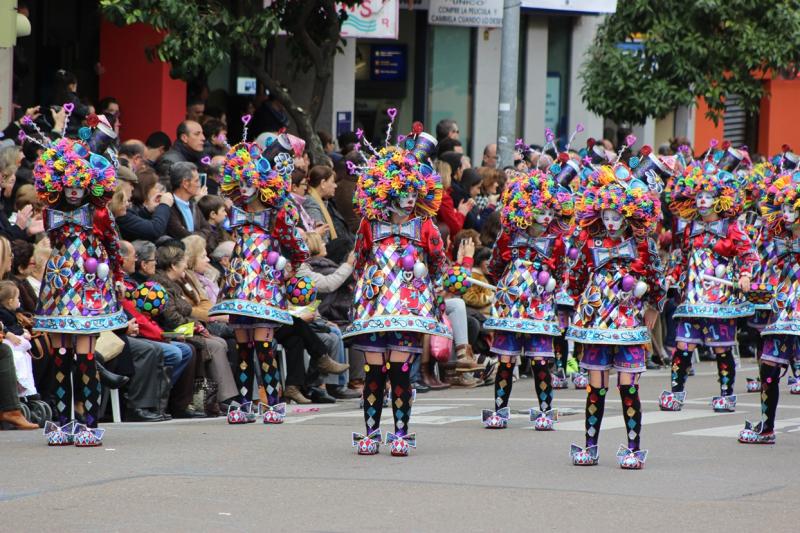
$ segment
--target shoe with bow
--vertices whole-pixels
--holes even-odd
[[[390,448],[390,452],[392,456],[404,457],[409,455],[410,448],[416,448],[416,437],[414,433],[406,435],[397,435],[393,433],[388,433],[386,439],[386,443]]]
[[[280,403],[273,406],[269,406],[264,404],[259,404],[259,415],[263,417],[263,424],[280,424],[284,422],[286,411],[286,403]]]
[[[76,424],[75,429],[74,445],[77,447],[98,447],[102,445],[102,439],[106,429],[96,428],[89,428],[81,424]]]
[[[44,435],[47,439],[48,446],[68,446],[74,444],[76,421],[71,421],[61,427],[51,421],[46,421],[44,427]]]
[[[637,450],[635,451],[628,448],[621,444],[617,454],[617,459],[620,466],[623,469],[639,470],[644,468],[648,452],[647,450]]]
[[[761,384],[760,379],[756,378],[747,378],[746,382],[746,391],[749,393],[754,393],[761,392]]]
[[[598,449],[597,445],[590,446],[583,448],[575,444],[571,444],[570,455],[574,466],[593,466],[598,464],[599,460]]]
[[[681,411],[686,395],[685,391],[677,392],[663,391],[659,399],[659,408],[663,411]]]
[[[554,425],[558,417],[558,410],[552,409],[545,412],[534,408],[529,409],[530,421],[534,423],[534,429],[538,431],[551,431],[554,429]]]
[[[755,424],[749,421],[745,421],[745,428],[741,430],[738,436],[738,440],[740,443],[751,444],[775,444],[776,439],[774,431],[765,432],[763,426],[763,421]]]
[[[358,455],[374,455],[378,454],[380,445],[382,440],[380,429],[377,429],[368,435],[364,435],[359,433],[353,432],[352,435],[352,443],[354,447],[356,447]]]
[[[503,429],[507,427],[510,416],[510,411],[508,407],[505,407],[496,411],[492,411],[485,408],[482,412],[482,422],[487,429]]]
[[[712,398],[712,407],[715,412],[735,412],[736,401],[737,399],[736,395],[729,395],[727,396],[716,396]]]

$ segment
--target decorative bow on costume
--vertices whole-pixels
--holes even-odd
[[[644,467],[648,452],[647,450],[640,450],[634,451],[627,448],[623,445],[620,445],[617,454],[617,459],[621,467],[625,469],[640,469]]]
[[[71,421],[60,427],[52,421],[46,421],[44,427],[44,436],[47,438],[48,446],[57,446],[72,445],[74,442],[76,421]]]
[[[593,259],[597,267],[601,267],[613,259],[627,259],[632,260],[636,259],[637,255],[636,247],[632,239],[628,239],[619,245],[611,248],[598,247],[592,249]]]
[[[359,433],[353,432],[352,437],[353,446],[357,448],[359,454],[364,455],[371,454],[375,454],[378,452],[378,448],[382,440],[381,432],[380,429],[376,429],[368,435],[364,435]]]
[[[59,228],[67,224],[74,224],[87,229],[92,229],[93,225],[92,214],[91,216],[89,205],[85,205],[80,208],[73,211],[64,212],[56,209],[46,209],[47,219],[47,226],[50,230]]]
[[[507,406],[495,412],[487,409],[482,410],[482,421],[485,427],[490,428],[505,428],[507,425],[510,418],[510,410]]]
[[[546,258],[550,258],[554,246],[555,238],[553,237],[531,237],[523,233],[517,233],[513,238],[509,246],[515,248],[521,248],[525,247],[532,248],[538,252],[542,256]]]
[[[265,230],[269,230],[270,218],[270,214],[269,210],[264,210],[256,212],[247,212],[235,206],[232,209],[230,217],[230,226],[233,227],[241,226],[247,224],[253,224],[259,226]]]
[[[706,232],[714,234],[720,237],[727,237],[728,220],[723,219],[711,222],[693,221],[690,233],[690,237],[694,237]]]
[[[259,406],[259,415],[263,417],[263,422],[266,424],[275,424],[282,423],[284,420],[286,412],[286,403],[280,403],[272,406],[261,404]]]
[[[785,239],[776,239],[772,242],[774,242],[775,252],[778,257],[794,253],[800,253],[800,239],[789,240]]]
[[[379,241],[395,235],[407,238],[421,243],[422,222],[420,218],[414,218],[400,224],[393,224],[385,222],[376,222],[373,229],[373,241]]]
[[[75,424],[75,432],[74,443],[76,447],[94,447],[102,445],[102,439],[106,429],[96,428],[89,428],[82,424]]]

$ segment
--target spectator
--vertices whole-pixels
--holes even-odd
[[[480,229],[481,223],[480,213],[475,208],[475,199],[478,195],[480,191],[481,179],[479,174],[474,168],[464,170],[460,181],[454,181],[451,185],[450,194],[452,198],[454,205],[470,205],[470,210],[466,213],[464,223],[462,227],[466,229]]]
[[[464,152],[462,144],[458,139],[446,138],[440,142],[437,146],[437,157],[441,157],[441,155],[450,152],[458,153],[463,155]]]
[[[447,138],[458,140],[460,135],[459,127],[455,121],[451,119],[441,119],[436,126],[436,137],[439,142]]]
[[[481,245],[489,248],[493,248],[501,229],[500,214],[500,210],[494,210],[485,220],[480,231],[481,238],[480,236]]]
[[[31,235],[42,232],[43,228],[39,222],[33,218],[33,206],[28,205],[19,211],[12,224],[7,217],[0,213],[0,235],[12,240],[16,239],[31,240]],[[10,203],[13,209],[14,203],[11,196],[16,180],[16,172],[21,158],[20,149],[14,145],[0,148],[0,186],[3,190],[0,194],[0,202],[2,202],[2,210],[5,211],[5,204]]]
[[[190,120],[186,120],[180,123],[176,131],[176,140],[171,147],[160,159],[157,166],[157,171],[160,176],[165,177],[169,175],[170,166],[178,162],[188,162],[199,165],[204,154],[204,149],[205,137],[201,126],[198,122]]]
[[[494,211],[497,205],[498,197],[498,191],[501,181],[504,177],[504,173],[500,170],[493,167],[484,166],[477,169],[479,175],[481,179],[479,194],[474,198],[476,206],[479,211],[483,211],[487,209]]]
[[[211,267],[209,256],[206,251],[207,247],[206,241],[201,237],[197,235],[191,235],[184,238],[183,241],[185,248],[187,267],[198,283],[201,288],[200,293],[206,295],[211,305],[214,305],[217,301],[220,290],[220,286],[216,282],[219,275],[215,269]]]
[[[308,190],[308,177],[306,172],[296,168],[292,173],[291,198],[298,211],[300,226],[303,231],[316,231],[322,235],[327,234],[328,228],[323,224],[317,225],[317,223],[308,213],[303,206],[304,203],[307,199],[306,195]]]
[[[224,229],[224,223],[228,216],[228,212],[225,202],[220,196],[208,195],[203,197],[197,202],[197,206],[207,224],[206,226],[197,232],[204,240],[209,254],[222,242],[232,240],[232,236]]]
[[[497,145],[493,143],[486,145],[486,146],[483,152],[483,156],[481,166],[486,167],[493,169],[497,167],[498,158],[497,153]]]
[[[203,230],[208,224],[197,207],[195,199],[198,195],[203,195],[201,190],[199,176],[196,165],[188,162],[177,162],[170,169],[170,183],[174,199],[171,215],[167,228],[167,235],[177,239],[181,239],[194,232]]]
[[[147,164],[155,169],[157,164],[163,155],[171,149],[171,140],[167,134],[161,131],[156,131],[148,136],[147,140],[145,142],[145,151],[144,158]]]
[[[146,166],[145,156],[146,150],[145,144],[140,141],[135,139],[131,139],[120,144],[118,155],[119,159],[127,161],[129,167],[133,172],[137,172]]]
[[[185,117],[186,121],[193,121],[199,124],[201,121],[205,111],[205,103],[202,99],[198,98],[192,98],[187,101],[186,111],[186,115]]]
[[[174,201],[172,194],[160,192],[161,186],[158,182],[158,177],[152,169],[146,168],[139,172],[131,194],[131,205],[124,216],[118,218],[117,222],[121,236],[125,239],[133,241],[141,239],[151,241],[155,241],[165,234],[171,214]]]
[[[213,156],[223,156],[228,152],[227,139],[227,128],[224,123],[219,120],[213,118],[206,121],[203,127],[203,133],[206,140],[206,145],[205,152]]]
[[[211,255],[211,266],[217,270],[221,276],[224,276],[230,265],[231,258],[235,247],[235,242],[231,240],[220,243],[213,251]]]
[[[119,133],[121,126],[121,116],[119,102],[113,97],[105,97],[98,102],[97,113],[105,116],[107,120],[112,127],[119,138]]]
[[[257,136],[264,132],[276,132],[289,126],[289,119],[281,103],[271,94],[267,94],[266,98],[258,107],[253,115],[253,119],[251,123],[251,130],[253,134]]]
[[[334,194],[334,203],[338,211],[342,216],[348,229],[354,234],[357,232],[361,218],[353,203],[358,177],[357,172],[351,173],[348,167],[348,163],[355,165],[363,165],[364,161],[363,157],[358,151],[353,151],[342,158],[333,166],[337,176],[337,187]]]
[[[136,258],[135,271],[130,276],[137,284],[146,282],[152,279],[156,272],[156,245],[150,241],[140,240],[132,241],[136,254]]]
[[[332,169],[322,166],[314,166],[309,173],[308,181],[309,185],[308,194],[303,206],[311,218],[319,224],[327,226],[328,234],[323,236],[329,244],[330,258],[339,263],[353,247],[356,237],[348,228],[341,214],[336,210],[335,205],[329,200],[334,197],[337,185],[335,179],[335,174]]]
[[[440,175],[444,192],[439,211],[437,214],[437,219],[448,227],[449,235],[455,235],[463,228],[467,214],[471,211],[473,204],[467,200],[463,200],[456,210],[452,193],[452,176],[455,170],[458,174],[460,179],[461,165],[461,159],[459,155],[453,152],[449,152],[441,157],[435,164],[436,170]]]
[[[76,139],[78,130],[90,111],[88,107],[82,103],[77,93],[78,87],[78,81],[76,76],[71,72],[61,69],[56,71],[55,82],[55,91],[53,101],[53,105],[63,108],[64,103],[72,103],[74,107],[67,125],[66,136]]]

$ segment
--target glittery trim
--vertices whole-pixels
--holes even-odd
[[[34,331],[50,332],[57,333],[96,333],[124,328],[127,326],[128,320],[124,312],[121,310],[112,314],[93,317],[65,316],[58,316],[54,317],[44,316],[34,316]]]
[[[682,304],[678,306],[674,314],[674,318],[737,318],[749,316],[754,313],[754,306],[750,303],[733,306],[727,306],[715,304],[707,305]]]
[[[570,326],[567,331],[566,338],[573,341],[588,344],[630,345],[638,345],[650,342],[651,338],[646,328],[626,329],[595,329],[579,328],[574,326]]]
[[[238,315],[268,320],[285,324],[293,324],[293,319],[289,312],[284,310],[274,308],[263,304],[259,304],[245,300],[225,300],[214,305],[209,311],[209,316],[214,315]]]
[[[433,319],[422,317],[409,315],[407,316],[377,316],[366,319],[357,319],[351,324],[344,329],[342,337],[345,338],[367,333],[373,333],[397,331],[409,331],[440,336],[452,339],[452,332],[443,324]]]
[[[553,336],[560,336],[562,331],[557,322],[548,322],[520,319],[490,317],[484,322],[483,326],[485,329],[506,331],[524,334],[539,334]]]

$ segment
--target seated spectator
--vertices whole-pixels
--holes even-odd
[[[220,276],[224,276],[230,265],[231,258],[235,247],[235,242],[231,240],[220,243],[214,250],[211,255],[211,266],[215,268],[219,273]]]
[[[222,197],[213,195],[208,195],[198,199],[197,206],[200,212],[207,223],[202,229],[198,230],[197,234],[203,238],[206,246],[206,251],[210,254],[222,242],[232,240],[231,234],[225,230],[224,225],[228,216],[228,212],[225,201]]]
[[[157,165],[160,161],[161,157],[171,148],[171,139],[167,134],[161,131],[156,131],[148,136],[145,142],[145,150],[144,157],[146,164],[155,170]]]
[[[171,166],[169,174],[171,187],[174,199],[171,216],[167,226],[166,235],[176,239],[181,239],[195,232],[204,229],[207,223],[197,207],[195,198],[204,195],[201,189],[197,166],[187,162],[178,162]]]
[[[2,211],[6,210],[5,204],[10,203],[12,208],[14,203],[11,196],[16,182],[16,172],[22,157],[19,148],[15,145],[0,147],[0,187],[2,191],[0,199]],[[0,213],[0,235],[4,236],[10,240],[16,239],[31,240],[31,227],[33,207],[29,206],[20,211],[12,224],[4,213]]]
[[[308,177],[306,172],[296,168],[292,173],[291,198],[299,214],[300,229],[306,232],[315,231],[321,235],[327,235],[328,230],[328,226],[324,224],[318,224],[308,213],[303,206],[304,203],[307,199],[306,195],[308,190]]]
[[[228,152],[227,141],[227,127],[223,122],[217,119],[212,118],[203,123],[203,133],[205,137],[205,152],[212,156],[223,156]]]
[[[143,283],[152,279],[156,272],[156,246],[153,242],[142,240],[132,241],[136,254],[135,271],[131,274],[131,278],[138,284]]]
[[[138,183],[134,184],[131,196],[131,204],[125,215],[117,219],[117,224],[122,238],[133,241],[138,240],[145,240],[154,241],[165,234],[174,202],[172,194],[161,192],[161,186],[158,182],[158,178],[153,170],[145,168],[137,174]]]
[[[336,175],[331,168],[320,166],[314,166],[309,173],[309,182],[308,195],[303,205],[310,217],[320,224],[327,224],[328,234],[323,236],[325,242],[329,244],[329,255],[332,260],[339,262],[344,259],[355,243],[355,235],[350,231],[341,215],[330,200],[334,195],[337,185],[335,179]]]
[[[120,145],[118,155],[120,161],[125,160],[129,169],[131,169],[134,173],[138,172],[147,166],[147,163],[145,159],[145,144],[138,140],[134,139],[123,142]]]
[[[493,248],[497,239],[501,229],[500,214],[500,210],[495,210],[485,220],[480,231],[480,237],[481,245],[489,248]]]
[[[491,289],[489,289],[475,285],[471,285],[462,297],[467,307],[467,312],[474,310],[485,316],[489,315],[494,293]],[[491,255],[491,248],[484,247],[480,247],[476,249],[471,277],[477,280],[485,283],[489,283],[486,273]]]
[[[197,235],[190,235],[183,239],[185,250],[188,271],[192,274],[199,284],[202,290],[202,293],[206,295],[211,305],[216,303],[219,295],[220,287],[217,283],[220,274],[212,267],[206,251],[206,243],[203,238]]]

